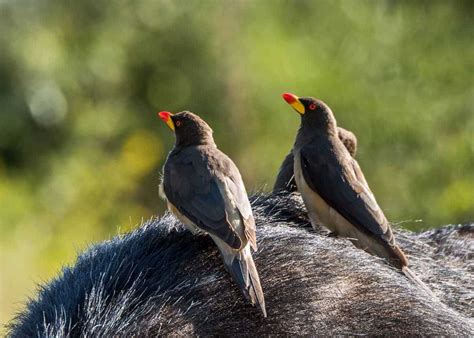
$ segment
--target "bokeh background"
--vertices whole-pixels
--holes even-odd
[[[340,125],[356,133],[359,140],[358,159],[375,194],[390,220],[412,230],[474,220],[474,34],[472,1],[279,1],[207,1],[97,1],[1,0],[0,7],[0,323],[5,324],[35,290],[35,284],[49,279],[65,264],[72,263],[78,251],[92,243],[135,228],[141,221],[164,212],[164,204],[158,197],[159,171],[174,140],[172,133],[155,115],[158,110],[190,110],[200,114],[214,128],[217,145],[234,159],[240,169],[249,191],[269,191],[281,161],[291,147],[300,118],[279,96],[286,91],[319,97],[331,105]]]

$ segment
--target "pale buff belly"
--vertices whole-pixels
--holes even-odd
[[[200,228],[185,216],[178,211],[175,206],[168,201],[167,202],[168,210],[180,220],[191,233],[195,235],[198,234],[205,233],[206,235],[206,232]]]
[[[321,225],[327,228],[339,236],[348,238],[359,248],[375,255],[390,258],[392,255],[387,250],[387,248],[372,237],[367,235],[358,229],[348,221],[334,209],[327,204],[320,195],[313,191],[308,185],[305,180],[301,169],[299,153],[295,154],[294,169],[295,180],[297,184],[298,190],[302,196],[304,202],[313,227],[316,229]]]

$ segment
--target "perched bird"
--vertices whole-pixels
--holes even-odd
[[[355,246],[372,254],[386,259],[394,266],[402,270],[404,274],[432,295],[431,291],[425,285],[408,267],[408,259],[396,243],[390,225],[381,209],[377,203],[356,160],[350,154],[339,138],[336,120],[330,108],[323,101],[308,97],[298,97],[292,94],[286,93],[282,96],[301,116],[301,125],[297,134],[293,149],[294,161],[294,174],[298,190],[301,194],[308,212],[309,217],[314,228],[318,224],[322,224],[335,234],[350,239]]]
[[[285,158],[280,167],[273,189],[274,192],[280,191],[293,192],[297,190],[296,183],[294,177],[294,171],[293,169],[294,165],[293,148]],[[352,132],[338,126],[337,130],[339,138],[347,149],[352,157],[355,157],[357,150],[357,138]]]
[[[212,135],[213,131],[205,121],[195,114],[187,111],[178,113],[160,112],[159,117],[174,131],[176,138],[174,147],[169,154],[164,166],[161,190],[163,196],[167,201],[168,209],[193,233],[204,233],[209,234],[217,246],[222,256],[226,268],[245,296],[253,305],[258,304],[265,318],[266,312],[264,297],[260,282],[258,273],[253,260],[250,248],[257,251],[255,222],[244,184],[239,171],[231,159],[217,148]]]

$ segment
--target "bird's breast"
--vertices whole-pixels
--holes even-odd
[[[304,177],[301,166],[300,151],[295,151],[294,170],[294,175],[297,186],[305,204],[309,216],[313,226],[315,228],[319,225],[323,225],[333,231],[335,230],[332,225],[331,218],[331,214],[335,212],[330,210],[332,209],[319,194],[311,189],[308,185]]]
[[[164,184],[163,179],[159,185],[159,195],[162,199],[167,201],[167,199],[164,189]]]
[[[295,156],[294,168],[295,174],[295,180],[304,201],[309,217],[314,228],[321,225],[336,233],[341,236],[351,238],[360,238],[360,231],[336,210],[329,205],[318,193],[309,187],[304,177],[301,166],[300,154],[298,152]]]

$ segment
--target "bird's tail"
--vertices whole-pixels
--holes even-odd
[[[428,286],[415,275],[412,270],[409,269],[408,266],[403,266],[402,269],[403,274],[409,279],[417,285],[422,289],[430,296],[434,298],[437,298],[434,293],[430,290]]]
[[[234,256],[231,260],[224,258],[225,265],[230,274],[241,290],[247,300],[251,302],[254,305],[259,305],[264,317],[267,317],[263,292],[260,282],[259,276],[250,251],[250,246],[247,244],[245,248],[239,252],[234,251],[233,256]]]

